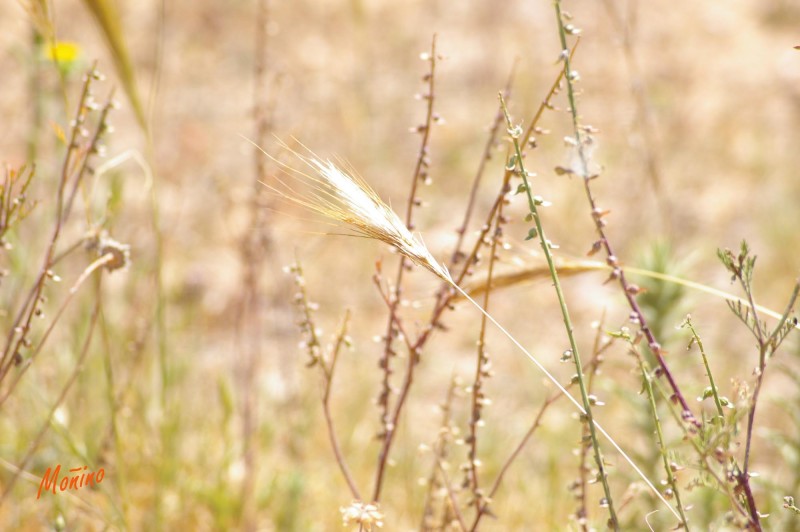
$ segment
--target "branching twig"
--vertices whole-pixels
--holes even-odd
[[[89,169],[88,164],[91,156],[102,151],[99,143],[102,136],[107,130],[107,115],[113,105],[110,95],[102,110],[93,135],[86,141],[81,140],[89,136],[87,121],[90,111],[100,108],[93,98],[91,88],[93,81],[102,77],[93,66],[85,76],[68,142],[66,154],[62,163],[56,196],[54,227],[45,252],[42,266],[23,304],[17,312],[12,325],[9,329],[3,353],[0,359],[0,383],[4,380],[12,366],[22,362],[21,348],[30,346],[29,335],[33,318],[42,314],[40,303],[46,281],[56,276],[51,269],[54,262],[55,252],[62,229],[66,222],[77,190],[84,176]],[[66,196],[67,188],[71,182],[72,186],[70,194]]]
[[[500,127],[503,122],[502,108],[498,105],[497,112],[490,127],[488,137],[474,178],[471,187],[468,201],[463,220],[457,231],[458,237],[450,261],[448,268],[452,270],[458,262],[464,258],[462,250],[465,235],[472,217],[476,201],[478,189],[483,177],[486,164],[491,158],[491,154],[497,141],[497,134]],[[516,61],[507,80],[503,93],[505,99],[509,99],[516,66]]]
[[[452,377],[445,399],[441,405],[442,415],[439,431],[432,450],[433,458],[433,465],[427,480],[427,488],[420,530],[428,530],[433,527],[434,509],[433,505],[438,496],[437,492],[440,485],[438,472],[440,465],[447,461],[448,449],[454,430],[452,423],[452,407],[457,388],[459,384],[457,377]]]
[[[381,415],[381,432],[379,436],[382,442],[378,457],[372,500],[377,503],[380,498],[386,466],[396,431],[399,418],[413,379],[413,375],[420,351],[416,349],[410,350],[404,380],[393,409],[390,405],[391,385],[390,378],[392,373],[391,361],[394,356],[393,343],[397,333],[395,326],[397,311],[401,299],[403,275],[407,267],[406,257],[401,255],[392,295],[386,334],[384,340],[384,351],[379,363],[383,375],[378,402]],[[422,54],[430,63],[430,68],[424,79],[428,84],[427,94],[423,95],[427,102],[425,123],[417,128],[422,137],[419,153],[412,178],[412,182],[406,209],[405,224],[409,230],[414,230],[413,217],[414,207],[418,206],[417,191],[419,181],[428,179],[427,169],[429,165],[428,148],[431,127],[436,119],[433,109],[435,95],[436,35],[432,38],[430,54]]]
[[[565,27],[560,0],[554,2],[562,52],[561,56],[564,66],[565,77],[576,148],[580,166],[579,172],[590,207],[592,216],[599,239],[594,244],[592,252],[605,249],[607,262],[613,269],[610,279],[618,280],[638,324],[647,341],[649,348],[657,360],[661,371],[668,381],[673,392],[673,400],[679,402],[683,410],[682,415],[685,421],[699,427],[699,424],[680,389],[666,362],[663,349],[656,339],[636,299],[636,295],[639,291],[637,286],[629,283],[604,229],[606,223],[603,217],[609,213],[598,207],[589,182],[598,176],[590,172],[585,140],[578,119],[574,83],[577,78],[571,66],[571,60],[566,39],[567,31]]]
[[[42,427],[33,440],[25,456],[19,464],[18,468],[10,480],[5,487],[5,491],[0,499],[0,508],[8,497],[21,473],[27,466],[33,455],[37,449],[47,431],[51,425],[53,416],[58,408],[63,402],[72,386],[82,371],[84,363],[87,357],[97,319],[101,306],[101,300],[99,283],[98,279],[97,292],[94,307],[85,340],[79,357],[74,370],[65,384],[59,396],[51,408],[46,419]]]
[[[501,186],[492,206],[487,214],[483,225],[480,229],[470,252],[467,256],[459,273],[454,276],[455,283],[460,285],[473,272],[473,268],[480,259],[479,253],[484,244],[502,203],[507,200],[507,195],[510,190],[510,181],[514,174],[513,169],[505,168]],[[440,319],[445,310],[449,308],[454,299],[459,297],[459,293],[453,291],[451,286],[445,283],[438,292],[434,306],[426,328],[415,341],[415,345],[419,350],[423,347],[434,330],[440,327]],[[551,101],[558,92],[564,75],[563,71],[559,71],[555,79],[538,108],[528,127],[522,137],[522,145],[527,147],[533,143],[533,133],[542,131],[539,127],[539,122],[545,110],[552,107]],[[571,53],[575,52],[576,46]]]
[[[593,401],[590,400],[587,390],[580,357],[574,333],[574,329],[551,251],[555,246],[546,238],[539,213],[538,206],[543,205],[544,201],[538,196],[534,198],[528,178],[529,175],[524,166],[520,144],[520,138],[522,134],[522,128],[513,125],[501,94],[500,96],[508,129],[514,148],[514,155],[511,162],[508,166],[515,168],[522,179],[531,217],[535,225],[528,233],[528,239],[538,238],[541,247],[545,256],[559,303],[565,330],[569,340],[571,354],[576,370],[576,376],[582,400],[583,410],[582,421],[588,425],[596,465],[598,469],[598,476],[603,486],[605,496],[604,501],[609,513],[609,527],[618,530],[619,526],[608,481],[606,466],[602,456],[597,435],[597,429],[592,410]]]
[[[328,361],[324,355],[315,324],[313,318],[313,304],[308,300],[304,281],[302,266],[297,262],[290,268],[298,291],[295,297],[295,301],[303,317],[300,324],[302,330],[306,335],[306,347],[309,357],[308,367],[319,366],[323,377],[324,385],[322,404],[330,443],[338,465],[354,499],[358,501],[362,500],[360,493],[348,467],[338,442],[330,409],[330,402],[332,383],[341,347],[347,342],[347,330],[351,313],[347,311],[337,334]]]
[[[751,331],[758,345],[759,355],[758,365],[755,371],[756,380],[752,397],[749,403],[744,455],[742,468],[735,467],[734,475],[739,487],[747,502],[750,523],[758,532],[762,529],[754,495],[750,483],[751,476],[749,470],[754,424],[758,400],[763,383],[767,362],[774,354],[787,334],[794,328],[795,324],[788,321],[800,293],[800,280],[796,281],[785,310],[775,328],[770,331],[765,322],[761,321],[753,292],[752,283],[756,257],[750,253],[749,245],[744,240],[736,257],[730,250],[718,250],[718,255],[726,268],[732,275],[732,281],[738,281],[745,294],[748,303],[746,309],[741,305],[728,304],[731,309]]]
[[[529,429],[503,464],[484,500],[484,504],[480,507],[470,528],[471,531],[476,531],[481,520],[484,515],[491,515],[490,505],[494,497],[499,490],[506,474],[510,469],[512,465],[523,450],[541,424],[544,415],[551,405],[564,397],[563,393],[557,391],[545,400],[536,415]],[[594,355],[587,365],[587,368],[591,371],[590,375],[594,373],[602,360],[602,354],[612,345],[610,341],[595,351]],[[567,390],[571,389],[576,383],[572,382],[564,386]]]

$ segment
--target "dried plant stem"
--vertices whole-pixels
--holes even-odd
[[[92,82],[97,75],[94,65],[84,78],[73,125],[71,129],[66,153],[61,167],[56,196],[56,215],[52,233],[46,249],[42,266],[24,304],[19,310],[9,331],[2,357],[0,357],[0,383],[4,379],[13,363],[17,362],[17,356],[31,329],[31,322],[37,310],[44,286],[51,268],[56,246],[65,220],[65,213],[70,212],[65,200],[65,190],[70,179],[74,176],[75,190],[85,172],[89,155],[94,147],[101,127],[99,126],[91,144],[82,148],[80,141],[88,114]]]
[[[748,304],[747,300],[734,295],[728,292],[711,287],[707,285],[667,274],[639,268],[626,266],[623,268],[625,273],[657,280],[689,288],[735,303]],[[495,290],[542,278],[547,271],[538,265],[521,270],[495,274],[493,282],[493,289]],[[605,263],[592,260],[580,259],[572,260],[562,260],[555,265],[560,276],[573,275],[593,271],[613,271],[614,268]],[[485,287],[484,279],[479,279],[475,282],[463,286],[471,296],[476,297],[482,294]],[[782,314],[762,305],[755,304],[759,312],[779,320],[782,318]],[[794,328],[800,330],[800,324],[793,324]]]
[[[254,166],[253,192],[250,196],[248,207],[249,222],[240,242],[240,260],[243,266],[242,289],[236,317],[236,329],[241,357],[239,367],[242,396],[242,452],[245,471],[241,485],[241,518],[243,530],[252,530],[256,529],[257,495],[255,483],[258,476],[258,456],[256,438],[259,421],[256,379],[260,372],[265,329],[269,327],[264,312],[266,306],[264,290],[259,281],[270,247],[267,212],[259,203],[263,189],[259,184],[267,178],[267,159],[256,155],[253,160]],[[255,125],[255,141],[260,144],[266,143],[270,128],[267,106],[266,86],[269,9],[268,0],[258,0],[255,17],[253,114]]]
[[[458,500],[454,492],[445,467],[441,460],[437,460],[436,464],[438,468],[448,495],[452,511],[456,518],[456,522],[457,522],[461,531],[466,532],[467,528],[462,514]]]
[[[482,315],[477,345],[475,374],[471,389],[471,411],[468,425],[469,435],[467,439],[468,445],[468,480],[472,495],[474,504],[479,513],[484,506],[484,495],[479,486],[478,463],[478,429],[481,422],[483,405],[486,398],[483,390],[484,378],[489,375],[490,362],[486,348],[486,340],[487,320],[486,316]],[[498,246],[502,239],[504,218],[503,211],[506,202],[500,202],[494,222],[494,230],[491,241],[483,302],[483,308],[488,310],[489,306],[495,264],[498,257]]]
[[[555,386],[578,410],[581,414],[586,415],[586,412],[580,402],[574,398],[560,382],[538,360],[503,327],[475,301],[458,286],[454,284],[453,287],[457,291],[483,314],[521,351],[531,360],[534,364]],[[680,519],[680,515],[674,510],[670,504],[656,488],[643,472],[619,445],[597,421],[593,420],[592,423],[596,431],[603,435],[622,457],[634,470],[659,499],[669,508],[676,517]]]
[[[458,384],[457,378],[453,377],[450,382],[445,400],[441,405],[442,417],[438,434],[432,450],[434,458],[432,470],[427,480],[427,488],[421,523],[420,530],[428,530],[432,525],[431,523],[434,518],[434,509],[433,505],[436,498],[436,492],[440,485],[438,472],[441,464],[446,461],[448,448],[453,429],[451,425],[452,419],[452,406]]]
[[[462,249],[465,235],[469,226],[473,213],[477,197],[477,193],[485,170],[486,164],[491,158],[491,154],[497,140],[497,134],[501,125],[504,121],[502,109],[498,104],[498,108],[489,130],[489,135],[483,150],[479,164],[470,189],[469,198],[462,223],[456,231],[458,236],[448,267],[452,270],[463,257]],[[516,60],[503,90],[503,95],[507,100],[510,96],[511,89],[516,67]]]
[[[541,406],[528,430],[501,467],[485,498],[484,504],[478,510],[470,530],[475,532],[483,516],[489,513],[489,509],[491,501],[499,490],[506,474],[516,459],[521,453],[529,441],[536,431],[541,425],[542,420],[549,407],[565,396],[559,391],[546,398]],[[593,374],[600,362],[602,353],[612,344],[610,342],[605,344],[600,348],[596,350],[594,355],[587,365],[591,369]],[[568,390],[575,385],[571,382],[564,387]]]
[[[478,261],[480,249],[484,246],[484,241],[503,202],[507,200],[506,196],[510,190],[510,180],[514,174],[513,170],[505,168],[500,189],[487,215],[484,223],[480,230],[459,274],[454,277],[456,284],[461,285],[472,272],[474,264]],[[438,327],[440,318],[444,312],[459,294],[452,290],[449,282],[445,281],[437,294],[436,301],[427,327],[416,340],[416,346],[419,350],[424,346],[433,330]],[[560,70],[544,98],[540,103],[532,120],[522,137],[524,146],[528,146],[532,134],[538,130],[538,124],[545,110],[552,107],[551,101],[557,93],[563,78],[564,72]],[[572,54],[576,50],[577,44],[573,47]],[[482,282],[480,286],[486,286]]]
[[[580,449],[579,462],[579,484],[577,487],[580,491],[578,498],[579,506],[576,515],[578,523],[582,530],[588,531],[588,509],[587,494],[589,481],[588,477],[589,469],[586,464],[589,446],[582,445]],[[602,360],[602,355],[613,343],[613,339],[603,343],[602,338],[604,334],[605,316],[605,309],[597,325],[597,330],[593,344],[593,355],[592,359],[588,365],[590,370],[588,376],[587,388],[590,394],[593,389],[596,377],[599,371],[599,367]],[[584,425],[582,428],[582,437],[581,441],[585,441],[589,436],[588,426]]]
[[[641,330],[647,340],[648,346],[656,359],[673,392],[673,399],[680,403],[683,410],[682,415],[685,421],[690,422],[696,426],[700,425],[689,406],[665,360],[663,350],[657,341],[636,299],[636,291],[632,285],[628,283],[623,268],[619,267],[618,259],[605,232],[605,222],[602,218],[603,211],[598,207],[591,188],[590,181],[597,176],[590,175],[588,160],[585,152],[583,139],[579,125],[570,56],[567,52],[568,48],[563,16],[561,8],[561,0],[555,0],[554,4],[557,21],[562,52],[561,58],[564,64],[565,79],[575,141],[581,167],[581,177],[599,238],[599,246],[605,250],[608,264],[613,268],[612,277],[618,280],[632,311],[635,315]]]
[[[88,355],[89,349],[97,320],[101,308],[100,285],[100,281],[98,278],[97,291],[94,307],[90,321],[88,330],[77,362],[74,370],[62,389],[60,394],[51,408],[46,419],[41,428],[30,444],[28,451],[18,466],[18,468],[12,477],[6,485],[5,490],[0,498],[0,508],[12,491],[22,471],[24,471],[52,423],[53,416],[58,408],[63,402],[72,386],[77,379],[83,368],[84,363]]]
[[[285,194],[287,198],[336,220],[347,223],[363,235],[389,244],[405,256],[446,282],[477,308],[514,343],[583,414],[587,414],[582,405],[574,399],[550,372],[506,330],[457,284],[446,269],[435,260],[428,249],[411,235],[408,229],[366,184],[343,173],[330,163],[325,165],[313,159],[303,159],[318,172],[318,193],[305,200],[302,196]],[[624,451],[597,422],[592,420],[593,429],[604,435],[643,480],[678,518],[680,517]],[[408,372],[394,411],[395,420],[399,415],[413,379],[413,372]],[[431,332],[429,327],[409,349],[409,364],[414,365],[418,353],[415,347]],[[386,465],[386,459],[379,461],[380,470],[375,478],[381,479]],[[385,439],[382,449],[384,457],[392,441]],[[311,350],[313,364],[317,358]],[[589,404],[583,389],[584,402]],[[516,150],[519,155],[518,144]]]
[[[540,426],[544,415],[551,405],[555,403],[558,399],[562,398],[563,394],[559,392],[552,395],[544,401],[527,432],[503,464],[485,498],[483,504],[479,507],[470,530],[473,532],[476,531],[481,520],[489,511],[491,501],[499,489],[506,474],[516,459],[521,453],[533,435]]]
[[[345,342],[349,325],[351,314],[349,309],[345,311],[345,315],[339,328],[329,362],[326,366],[323,360],[322,366],[325,376],[325,384],[323,398],[323,410],[329,437],[330,443],[343,476],[347,483],[353,497],[357,500],[362,500],[360,493],[345,460],[338,441],[334,427],[333,419],[330,407],[330,401],[333,379],[340,351]]]
[[[528,174],[524,166],[519,141],[520,131],[516,130],[513,126],[504,101],[501,94],[500,97],[507,125],[514,145],[515,163],[523,182],[528,200],[528,204],[536,229],[540,244],[546,259],[563,318],[565,330],[569,340],[573,361],[575,365],[578,383],[583,405],[582,412],[586,417],[585,422],[589,425],[591,441],[598,473],[605,493],[605,502],[607,506],[610,518],[609,526],[618,531],[619,526],[607,477],[607,472],[596,434],[594,421],[583,372],[581,359],[574,333],[574,329],[551,251],[551,244],[546,238],[538,211],[537,203],[533,196],[528,178]]]
[[[381,421],[381,434],[382,443],[378,457],[372,501],[379,502],[386,466],[397,428],[396,424],[413,380],[413,373],[418,360],[418,350],[412,349],[409,354],[405,377],[393,410],[390,405],[392,368],[390,363],[394,357],[393,343],[397,332],[395,325],[399,303],[401,299],[403,275],[408,266],[406,255],[401,255],[390,302],[389,314],[384,342],[384,350],[378,366],[382,369],[381,390],[378,399]],[[418,128],[422,136],[419,153],[412,177],[405,215],[405,224],[409,231],[414,230],[413,217],[414,207],[418,205],[417,194],[418,185],[427,173],[428,161],[428,146],[431,128],[434,121],[434,107],[436,55],[436,34],[432,38],[429,59],[430,68],[425,77],[428,85],[427,92],[424,96],[427,102],[426,115],[424,125]]]
[[[96,271],[115,260],[113,253],[107,253],[90,264],[82,273],[70,289],[68,294],[63,301],[41,338],[36,347],[31,353],[27,361],[16,374],[10,383],[5,393],[0,398],[0,409],[13,392],[27,370],[32,364],[43,348],[47,340],[66,309],[85,281]]]
[[[0,186],[0,243],[5,243],[4,236],[13,224],[24,219],[33,207],[28,205],[26,209],[25,197],[36,171],[36,166],[32,164],[15,170],[5,164],[3,182]]]
[[[347,333],[351,312],[347,310],[338,331],[328,361],[324,355],[312,314],[312,305],[309,301],[306,293],[302,267],[298,259],[295,263],[291,268],[298,292],[295,299],[302,315],[301,329],[307,334],[306,345],[309,356],[308,366],[319,366],[323,377],[324,385],[322,404],[330,444],[341,472],[355,500],[361,501],[362,498],[342,452],[335,429],[330,404],[332,385],[337,363],[342,346],[346,343]]]
[[[313,158],[297,156],[315,172],[315,176],[302,175],[311,181],[315,191],[303,195],[290,189],[286,192],[277,191],[288,199],[335,220],[346,223],[363,236],[376,239],[392,246],[408,259],[432,272],[451,287],[447,292],[442,291],[438,301],[444,302],[436,307],[430,324],[409,347],[409,370],[416,364],[420,346],[424,343],[438,322],[438,318],[452,296],[449,290],[455,290],[477,308],[519,348],[576,407],[590,425],[595,451],[599,454],[595,432],[600,432],[632,467],[648,486],[676,516],[681,518],[632,460],[587,411],[590,404],[585,388],[581,386],[583,405],[568,393],[553,375],[504,328],[458,285],[467,274],[472,263],[468,260],[461,275],[455,280],[446,269],[438,263],[424,245],[411,235],[410,231],[364,181],[345,174],[329,162],[325,164]],[[380,454],[373,501],[378,501],[389,450],[397,426],[393,421],[392,432],[384,439]],[[408,371],[395,405],[393,419],[397,421],[413,379],[413,371]],[[557,284],[557,275],[549,248],[550,244],[544,238],[537,215],[537,224],[552,275]],[[514,131],[516,163],[521,166],[522,155],[519,143],[522,131]],[[536,214],[536,204],[530,192],[524,168],[520,168],[528,193],[528,198],[532,213]],[[568,335],[573,335],[562,293],[561,301]],[[507,191],[505,184],[498,198],[493,216]],[[603,482],[607,483],[602,460],[597,460]],[[483,228],[481,238],[475,245],[476,251],[482,244],[482,240],[489,228]],[[507,172],[515,173],[515,168],[507,168]],[[617,526],[616,518],[612,518],[612,526]],[[582,369],[578,368],[578,374],[582,379]],[[399,319],[393,319],[394,323],[399,323]],[[573,336],[570,343],[575,344]]]

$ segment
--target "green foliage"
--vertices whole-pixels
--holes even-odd
[[[657,279],[648,279],[642,284],[645,289],[638,297],[638,301],[648,318],[648,323],[656,337],[666,344],[674,333],[674,328],[681,314],[685,314],[686,299],[686,288],[680,284],[672,283]],[[657,273],[681,276],[685,269],[684,265],[675,258],[673,249],[666,240],[657,240],[646,245],[644,251],[638,261],[642,268]]]

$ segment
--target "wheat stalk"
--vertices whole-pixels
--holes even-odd
[[[586,415],[584,408],[532,353],[523,346],[464,290],[454,281],[445,267],[439,264],[420,239],[416,238],[394,212],[380,198],[364,180],[344,172],[329,160],[323,162],[312,154],[304,157],[284,144],[282,145],[313,171],[313,175],[306,174],[280,162],[257,146],[264,153],[283,167],[289,176],[305,182],[309,189],[304,191],[290,186],[280,178],[276,178],[277,186],[263,183],[283,198],[337,221],[347,224],[359,235],[381,241],[391,246],[412,261],[433,273],[453,287],[460,295],[471,303],[538,367],[553,384],[577,409],[582,415]],[[621,447],[597,421],[593,421],[595,427],[609,442],[675,516],[681,518],[665,498]]]

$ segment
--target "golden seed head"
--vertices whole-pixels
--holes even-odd
[[[437,261],[423,243],[413,235],[406,225],[391,208],[387,206],[366,182],[343,171],[330,161],[323,161],[313,156],[307,157],[294,152],[292,153],[314,171],[311,175],[283,166],[289,176],[310,186],[309,190],[301,191],[278,179],[281,189],[266,185],[285,198],[336,221],[345,223],[360,235],[382,241],[393,247],[413,262],[427,269],[450,284],[454,283],[447,269]]]

